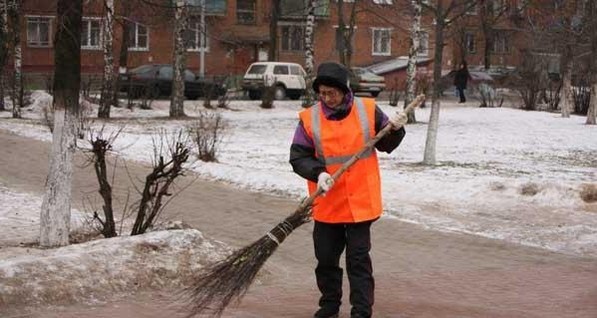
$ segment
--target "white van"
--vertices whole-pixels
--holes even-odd
[[[297,100],[304,94],[306,86],[305,79],[306,73],[301,65],[295,63],[279,62],[256,62],[249,66],[243,78],[242,88],[248,93],[250,99],[254,100],[261,98],[262,90],[266,83],[275,86],[275,99],[280,100],[284,99],[288,96],[290,99]]]

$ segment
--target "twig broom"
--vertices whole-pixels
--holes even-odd
[[[202,314],[214,317],[220,317],[224,310],[232,300],[240,300],[247,291],[259,271],[268,259],[292,231],[310,220],[314,200],[324,192],[319,186],[316,191],[300,203],[296,210],[282,222],[278,224],[265,235],[253,243],[236,251],[224,259],[210,266],[197,277],[189,289],[191,304],[190,314],[186,317],[191,317]],[[387,125],[356,154],[341,166],[331,177],[336,180],[351,166],[367,152],[371,150],[377,142],[391,131],[391,125]],[[405,108],[404,112],[408,113],[421,104],[424,99],[424,95],[420,95]]]

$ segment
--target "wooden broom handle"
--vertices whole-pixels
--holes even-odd
[[[367,142],[359,152],[352,157],[346,162],[331,176],[335,182],[348,168],[349,168],[363,156],[366,152],[371,151],[377,142],[382,138],[388,134],[391,130],[395,128],[389,123],[371,139]],[[307,199],[303,200],[297,209],[297,211],[302,211],[311,206],[316,198],[323,193],[322,188],[318,186],[317,190],[308,197]],[[403,112],[407,114],[420,105],[425,99],[425,95],[421,94],[414,99],[404,110]]]

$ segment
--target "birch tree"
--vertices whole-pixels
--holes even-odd
[[[440,81],[441,77],[444,43],[446,30],[449,25],[458,19],[475,4],[476,0],[468,0],[460,2],[451,1],[447,5],[445,0],[437,0],[434,5],[431,1],[417,0],[427,12],[428,10],[434,17],[435,21],[435,42],[434,49],[433,82],[432,102],[426,140],[423,163],[427,165],[436,165],[436,145],[439,122],[440,104],[441,85]]]
[[[13,107],[12,118],[21,118],[21,109],[23,105],[23,91],[22,68],[22,54],[20,36],[21,31],[20,24],[21,9],[20,2],[22,0],[12,0],[11,4],[8,11],[9,13],[10,25],[13,37],[12,38],[12,55],[13,53],[14,71],[13,86],[12,103]]]
[[[104,68],[101,89],[100,105],[98,111],[98,118],[109,118],[111,105],[115,99],[114,94],[116,94],[115,90],[113,46],[114,4],[114,0],[104,0],[104,8],[105,12],[102,27]]]
[[[315,24],[315,10],[316,0],[307,0],[307,9],[305,33],[305,70],[307,74],[306,79],[306,85],[305,94],[303,102],[303,107],[308,107],[312,105],[316,100],[315,94],[312,88],[312,84],[315,73],[314,70],[315,59],[314,54],[314,39],[313,35]]]
[[[406,82],[406,93],[404,105],[404,108],[414,100],[416,88],[416,60],[418,53],[420,44],[421,26],[422,6],[417,0],[413,0],[411,3],[413,11],[412,24],[410,28],[409,45],[409,50],[406,73],[407,73]],[[408,113],[408,123],[415,123],[416,119],[414,110]]]
[[[185,59],[186,52],[185,51],[184,35],[187,25],[187,10],[185,0],[176,0],[175,12],[174,41],[173,66],[173,79],[171,101],[169,114],[171,118],[176,118],[185,117],[186,115],[184,111],[184,93],[185,85],[184,81]]]
[[[75,132],[79,106],[80,72],[81,56],[82,0],[58,0],[57,4],[55,45],[54,58],[54,97],[53,101],[54,115],[53,142],[50,157],[50,164],[40,216],[40,246],[45,247],[52,247],[68,245],[69,240],[72,178],[72,160],[75,149]]]

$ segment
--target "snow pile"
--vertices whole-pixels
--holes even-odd
[[[49,250],[28,249],[27,254],[7,257],[0,264],[0,307],[7,305],[45,303],[64,303],[86,299],[101,298],[110,294],[146,288],[188,284],[194,274],[203,267],[224,257],[231,251],[225,244],[204,238],[201,232],[191,229],[153,232],[139,236],[110,238]]]

